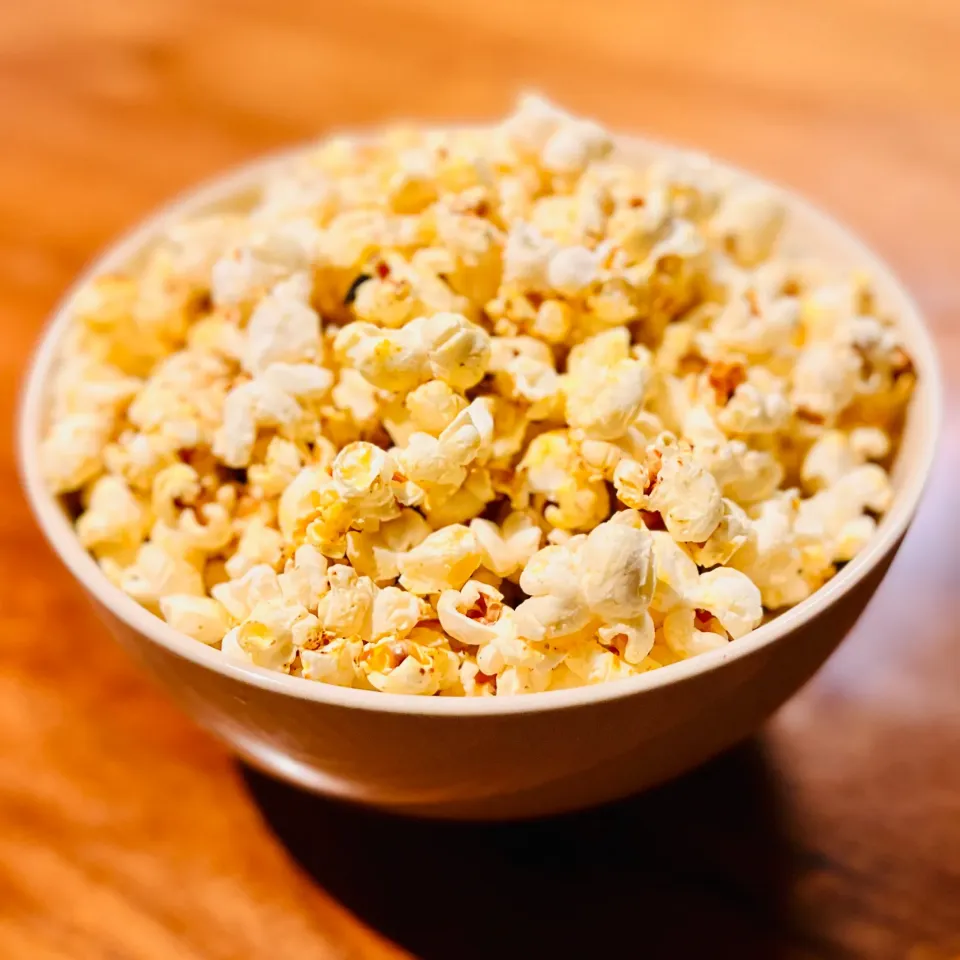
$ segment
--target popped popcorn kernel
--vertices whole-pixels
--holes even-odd
[[[739,642],[767,616],[807,598],[870,543],[895,496],[888,472],[917,373],[902,337],[866,275],[833,276],[785,256],[786,210],[776,190],[722,170],[706,156],[669,154],[650,164],[628,163],[603,127],[529,94],[494,128],[430,131],[407,125],[372,139],[328,140],[277,166],[240,213],[208,213],[172,226],[125,271],[96,277],[73,298],[40,454],[46,482],[71,507],[77,536],[113,585],[229,662],[286,673],[305,681],[415,696],[516,696],[625,679]]]
[[[163,617],[174,629],[208,645],[217,645],[231,628],[232,620],[223,607],[213,598],[179,594],[170,594],[160,598],[159,606]]]
[[[76,531],[80,542],[98,558],[109,556],[121,563],[125,560],[132,563],[136,551],[146,536],[149,528],[150,512],[147,504],[133,493],[122,477],[103,475],[93,483],[86,497],[86,508],[76,520]]]
[[[471,521],[469,526],[482,553],[481,563],[486,569],[500,577],[512,577],[525,567],[533,555],[539,548],[542,537],[542,531],[530,514],[522,511],[513,511],[498,525],[491,521],[477,518]]]
[[[437,618],[446,633],[463,644],[471,646],[481,646],[495,640],[497,635],[496,626],[504,609],[502,594],[494,588],[475,580],[469,580],[461,590],[447,590],[441,594],[437,603]]]
[[[400,585],[413,593],[424,595],[440,592],[445,589],[459,589],[480,565],[482,554],[471,531],[461,524],[451,524],[430,534],[418,544],[399,558]]]

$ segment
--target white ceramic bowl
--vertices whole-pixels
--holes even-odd
[[[919,375],[893,477],[897,497],[872,542],[830,582],[805,601],[725,648],[617,683],[510,698],[420,698],[341,688],[225,662],[219,652],[176,632],[110,584],[77,539],[60,502],[44,487],[37,449],[45,421],[49,383],[68,318],[65,297],[44,334],[26,384],[20,420],[20,460],[24,487],[46,537],[88,594],[111,633],[155,674],[194,718],[252,764],[309,790],[406,812],[458,818],[532,816],[573,809],[622,796],[682,773],[748,735],[810,678],[847,633],[880,583],[911,521],[932,464],[942,405],[935,349],[916,306],[886,266],[845,229],[795,195],[779,188],[790,213],[784,247],[816,256],[841,273],[863,267],[874,277],[882,304],[896,314]],[[248,165],[177,200],[110,249],[81,279],[130,264],[169,223],[212,209],[235,208],[249,202],[263,176],[291,157],[287,154]],[[672,147],[623,136],[618,149],[640,163],[677,153]]]

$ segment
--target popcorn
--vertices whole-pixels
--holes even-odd
[[[521,289],[539,290],[549,286],[547,273],[551,259],[559,249],[557,244],[544,236],[537,230],[521,221],[513,224],[507,237],[503,253],[503,282]]]
[[[614,140],[600,127],[529,94],[498,128],[437,131],[403,127],[368,141],[332,140],[277,168],[241,212],[208,214],[174,226],[123,274],[99,276],[75,296],[40,456],[49,486],[74,510],[77,535],[112,584],[230,662],[288,673],[303,680],[405,695],[511,696],[623,679],[741,641],[766,615],[805,599],[870,542],[894,496],[887,470],[917,371],[866,277],[835,278],[787,260],[777,250],[785,215],[776,191],[724,172],[703,156],[673,156],[644,167],[613,156]]]
[[[605,203],[606,198],[602,192],[583,191],[569,196],[552,195],[544,197],[536,201],[530,211],[530,222],[543,235],[555,241],[562,246],[582,246],[595,244],[603,237],[607,218]]]
[[[864,527],[864,512],[869,511],[880,514],[890,508],[893,494],[886,472],[877,464],[866,464],[854,468],[840,478],[830,487],[801,502],[797,511],[796,530],[826,545],[837,540],[855,544],[859,543]],[[834,549],[833,560],[848,560],[849,548],[842,550]],[[855,524],[852,530],[847,528]]]
[[[564,666],[576,676],[579,682],[588,685],[610,682],[635,675],[639,672],[623,659],[611,651],[602,649],[597,646],[584,645],[565,658]]]
[[[890,441],[884,432],[876,428],[862,427],[848,433],[838,430],[825,431],[810,447],[803,461],[801,474],[804,485],[814,492],[823,489],[827,489],[836,484],[846,475],[869,460],[880,460],[889,453]]]
[[[418,271],[401,256],[392,255],[384,258],[376,267],[373,276],[360,275],[351,306],[353,314],[358,320],[378,326],[398,329],[416,317],[424,314],[429,308],[428,304],[436,301],[446,295],[445,305],[450,309],[456,302],[450,291],[436,278],[426,271]]]
[[[425,321],[419,332],[426,354],[427,365],[432,376],[459,390],[465,390],[477,384],[486,371],[490,354],[490,343],[488,335],[479,327],[457,314],[447,313],[437,313]]]
[[[245,382],[233,388],[226,398],[223,409],[223,423],[214,440],[214,453],[227,465],[233,467],[246,466],[250,461],[259,430],[264,427],[291,427],[300,417],[302,410],[294,398],[288,392],[261,379]]]
[[[426,151],[418,150],[406,150],[398,158],[398,169],[391,177],[388,186],[389,203],[396,212],[413,214],[418,213],[431,204],[437,197],[437,190],[435,182],[436,172],[432,159]]]
[[[537,94],[528,93],[521,96],[515,113],[501,124],[500,131],[512,148],[524,155],[539,155],[555,132],[559,130],[564,123],[570,119],[569,115]]]
[[[495,589],[475,580],[469,580],[461,590],[447,590],[442,593],[437,603],[437,616],[445,632],[458,641],[469,646],[481,646],[494,640],[497,635],[495,627],[503,609],[503,595]]]
[[[363,651],[363,641],[344,638],[336,638],[317,650],[301,649],[300,654],[302,676],[309,680],[348,687],[357,685],[361,675],[359,659]]]
[[[139,492],[148,492],[157,473],[166,466],[179,462],[179,448],[175,439],[154,433],[146,434],[127,429],[103,449],[103,466],[112,474],[122,477],[131,487]]]
[[[234,662],[249,663],[260,667],[283,672],[288,671],[298,652],[293,640],[294,625],[305,616],[305,611],[298,607],[265,602],[257,604],[242,623],[228,632],[222,640],[221,649],[225,656]]]
[[[463,659],[459,668],[460,681],[465,696],[493,696],[497,693],[495,683],[496,677],[484,673],[476,663],[468,659]]]
[[[105,474],[94,482],[87,496],[86,508],[76,521],[76,531],[80,542],[98,558],[108,556],[120,562],[132,562],[136,552],[147,533],[149,522],[149,512],[145,504],[136,497],[122,478]]]
[[[429,492],[423,503],[423,511],[432,527],[437,528],[450,524],[467,523],[478,516],[497,495],[493,487],[488,471],[482,467],[472,467],[468,471],[462,486],[451,493],[449,488],[437,488]]]
[[[151,491],[151,504],[154,515],[167,522],[175,522],[181,506],[195,502],[200,493],[200,479],[195,469],[184,463],[176,463],[160,471],[154,478]]]
[[[651,601],[655,584],[651,538],[647,530],[622,524],[607,523],[599,526],[587,536],[580,558],[583,566],[580,588],[586,602],[593,612],[607,621],[635,619],[643,614]]]
[[[156,521],[150,531],[150,539],[170,555],[179,557],[200,568],[211,556],[219,553],[227,547],[234,538],[234,527],[226,497],[222,497],[224,502],[203,503],[198,510],[190,509],[182,510],[174,523],[170,524],[161,519]]]
[[[376,531],[352,531],[347,534],[347,556],[355,570],[379,583],[386,582],[397,578],[400,574],[400,557],[421,543],[431,532],[430,524],[413,509],[402,509],[397,519],[381,524]]]
[[[396,452],[397,461],[404,476],[422,489],[428,490],[432,487],[452,488],[447,492],[452,492],[463,485],[467,476],[467,467],[477,459],[493,436],[494,423],[487,406],[483,400],[476,400],[457,415],[437,438],[421,433],[412,434],[406,447]]]
[[[356,571],[345,565],[336,565],[329,568],[327,575],[330,589],[320,598],[317,607],[317,617],[323,629],[336,637],[359,637],[365,640],[370,640],[372,610],[376,587],[368,577],[358,577]]]
[[[483,330],[459,314],[438,313],[428,318],[418,317],[396,331],[358,322],[345,326],[337,336],[333,347],[341,362],[352,365],[373,385],[385,390],[399,392],[411,390],[432,376],[459,390],[464,390],[477,383],[483,377],[489,357],[489,338]]]
[[[735,553],[748,542],[753,534],[749,518],[744,510],[732,500],[725,498],[722,502],[723,512],[719,523],[709,537],[701,543],[689,542],[684,545],[699,567],[710,568],[728,563]]]
[[[591,528],[608,516],[610,511],[608,494],[604,483],[590,476],[578,456],[567,431],[558,430],[539,434],[529,444],[519,466],[530,490],[554,502],[544,510],[544,518],[549,524],[568,530]]]
[[[837,345],[826,343],[814,343],[804,349],[798,357],[791,376],[792,384],[790,399],[797,408],[822,421],[833,421],[852,401],[856,392],[862,361],[852,348],[843,349]]]
[[[764,607],[773,610],[798,603],[807,597],[832,574],[828,552],[807,540],[797,528],[798,498],[788,490],[751,508],[751,519],[755,536],[731,558],[730,565],[746,574],[760,590]]]
[[[717,415],[717,424],[729,434],[772,434],[783,428],[793,412],[790,404],[778,385],[769,381],[761,386],[761,383],[748,381],[738,385]]]
[[[533,640],[553,641],[576,635],[596,621],[617,621],[641,617],[652,600],[654,588],[652,546],[648,533],[644,528],[609,522],[597,526],[589,536],[574,537],[564,545],[545,547],[532,557],[520,578],[520,587],[532,597],[516,607],[515,618],[520,635]]]
[[[426,354],[419,338],[410,336],[410,327],[417,322],[413,321],[397,331],[379,328],[367,323],[352,323],[341,329],[334,343],[334,349],[338,360],[343,364],[348,364],[362,374],[371,384],[384,390],[405,391],[413,389],[426,379]],[[418,333],[421,325],[417,323],[416,328]]]
[[[309,465],[302,468],[282,493],[279,500],[277,510],[278,526],[285,541],[290,541],[302,534],[312,515],[320,494],[331,482],[330,472],[321,465]]]
[[[707,155],[688,152],[681,155],[654,162],[649,170],[648,181],[650,195],[660,195],[664,204],[672,214],[686,218],[698,223],[715,212],[722,198],[723,190],[729,186],[729,177],[716,168]]]
[[[649,369],[643,364],[633,359],[621,359],[611,366],[595,370],[592,376],[585,372],[567,382],[566,413],[568,422],[593,437],[603,440],[616,440],[624,434],[641,410],[649,377]]]
[[[401,639],[407,636],[421,619],[427,619],[430,607],[420,598],[397,587],[387,587],[378,591],[374,597],[371,619],[371,637],[376,641],[388,636]]]
[[[555,344],[562,344],[570,335],[575,323],[575,313],[570,305],[560,300],[554,299],[549,299],[542,302],[537,309],[536,315],[530,326],[530,333],[548,343]]]
[[[469,527],[481,552],[481,562],[483,567],[500,577],[512,577],[526,565],[539,548],[543,532],[527,512],[515,511],[509,514],[499,526],[491,521],[482,519],[471,520]]]
[[[760,622],[762,615],[760,591],[750,580],[737,570],[717,567],[700,575],[694,601],[698,607],[710,612],[733,639],[737,639],[749,632]]]
[[[414,594],[424,595],[440,592],[445,589],[460,589],[480,564],[482,555],[472,531],[461,524],[452,524],[430,534],[416,546],[399,557],[400,585]]]
[[[771,191],[761,186],[743,185],[734,188],[723,196],[718,210],[708,225],[709,230],[721,243],[725,251],[743,266],[753,266],[769,257],[784,222],[784,210]]]
[[[416,429],[437,437],[468,405],[464,397],[442,380],[430,380],[415,389],[405,397],[404,404]]]
[[[242,577],[218,584],[211,588],[211,594],[227,611],[234,620],[241,621],[246,619],[258,604],[271,602],[282,604],[284,599],[279,579],[275,571],[265,563],[249,568]]]
[[[278,563],[284,548],[284,541],[280,531],[269,527],[260,517],[254,517],[245,527],[239,539],[236,550],[225,564],[226,573],[232,578],[239,578],[253,567],[263,563],[273,567]]]
[[[393,478],[396,469],[393,459],[381,449],[370,443],[359,441],[346,446],[337,454],[332,466],[333,488],[342,500],[358,517],[362,516],[366,520],[390,520],[399,514],[399,508],[395,495]]]
[[[169,625],[174,629],[207,645],[218,645],[231,627],[233,622],[225,610],[215,599],[186,594],[170,594],[160,598],[159,604],[162,615]]]
[[[114,429],[114,423],[111,417],[98,413],[78,413],[66,417],[54,423],[41,444],[40,453],[41,468],[46,481],[54,493],[66,493],[78,489],[98,475],[103,469],[104,449]]]
[[[700,465],[690,453],[667,451],[662,458],[648,501],[653,510],[660,513],[668,531],[678,542],[702,542],[707,540],[715,530],[723,515],[721,489],[714,476]]]
[[[361,667],[368,682],[382,692],[426,696],[432,695],[455,686],[459,680],[459,659],[450,649],[415,642],[411,639],[399,641],[384,639],[364,651],[361,660]]]
[[[260,499],[271,499],[280,496],[289,486],[300,472],[303,462],[301,453],[297,445],[278,436],[270,438],[265,454],[263,463],[252,463],[248,469],[247,475],[253,497]]]
[[[755,290],[749,289],[732,297],[720,312],[710,329],[698,335],[696,341],[707,356],[712,357],[732,352],[745,354],[749,357],[763,357],[789,351],[800,326],[800,306],[794,298],[780,297],[771,300],[761,297]]]
[[[328,560],[316,548],[308,545],[298,547],[293,557],[286,562],[284,572],[277,577],[280,594],[286,604],[296,604],[315,614],[320,599],[327,592],[329,585],[327,574]]]
[[[547,287],[563,296],[572,297],[579,296],[598,280],[600,267],[606,254],[606,250],[602,248],[592,251],[582,246],[572,246],[559,249],[549,259],[546,269]]]
[[[494,348],[489,369],[495,376],[496,389],[504,396],[527,405],[526,416],[531,420],[541,420],[556,416],[562,401],[560,376],[556,373],[553,354],[546,345],[530,337],[496,337],[493,344]]]
[[[502,253],[503,237],[499,229],[483,218],[474,215],[457,213],[439,203],[435,209],[436,246],[416,253],[413,258],[419,267],[425,268],[429,262],[432,272],[442,277],[444,282],[463,299],[461,312],[474,313],[473,304],[484,303],[497,294],[502,274]]]
[[[747,505],[762,501],[772,496],[784,478],[784,467],[770,452],[751,449],[743,440],[719,441],[711,439],[695,445],[694,458],[703,468],[711,473],[719,485],[723,495],[743,505]]]
[[[599,628],[597,636],[604,646],[613,647],[626,664],[635,665],[642,664],[652,650],[655,640],[655,628],[653,620],[649,613],[644,613],[641,617],[632,620],[618,621]],[[569,657],[566,665],[571,666]]]
[[[281,362],[297,363],[316,360],[319,352],[320,338],[320,321],[315,311],[304,301],[309,294],[309,288],[304,289],[293,281],[300,280],[299,276],[276,286],[271,294],[262,299],[252,313],[246,331],[246,339],[242,359],[243,368],[255,376],[265,371],[272,363]]]
[[[736,569],[719,567],[701,574],[696,565],[666,533],[655,532],[652,536],[656,571],[656,587],[651,605],[663,618],[664,640],[670,649],[684,657],[725,645],[729,638],[738,639],[757,626],[762,618],[760,589],[746,576]]]
[[[601,159],[611,152],[613,148],[612,138],[601,126],[591,121],[579,120],[571,120],[562,124],[549,138],[544,145],[541,157],[542,164],[548,172],[563,174],[580,174],[590,162]]]
[[[286,222],[274,229],[265,228],[240,243],[213,263],[210,273],[210,291],[214,304],[221,306],[233,306],[249,303],[295,273],[307,270],[319,254],[323,239],[317,228],[307,218]]]
[[[186,561],[168,554],[154,543],[146,542],[141,545],[137,553],[135,562],[123,572],[120,582],[121,589],[135,600],[153,610],[157,609],[162,597],[174,594],[183,594],[203,596],[205,592],[202,577],[199,571]]]

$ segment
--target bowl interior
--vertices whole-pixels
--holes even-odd
[[[218,178],[177,199],[121,239],[90,266],[61,301],[43,335],[25,384],[19,427],[19,455],[23,485],[43,531],[63,561],[93,597],[144,636],[187,659],[240,680],[294,696],[378,711],[438,714],[496,714],[568,707],[622,696],[674,682],[740,657],[800,626],[847,591],[878,564],[907,529],[933,462],[941,415],[942,393],[936,350],[916,304],[887,266],[850,232],[798,195],[774,184],[789,213],[781,245],[784,254],[808,257],[823,264],[824,279],[842,279],[856,269],[867,273],[873,281],[882,311],[895,316],[919,376],[908,410],[904,432],[890,476],[897,496],[871,543],[813,596],[724,648],[623,681],[515,698],[426,698],[341,688],[224,661],[219,652],[176,632],[109,583],[76,538],[63,504],[48,491],[40,473],[38,449],[48,414],[50,381],[58,360],[58,344],[70,322],[69,307],[73,294],[92,276],[134,265],[171,224],[208,212],[247,209],[255,202],[260,182],[295,159],[303,147],[257,161]],[[689,152],[641,137],[618,136],[618,152],[626,161],[642,164],[681,156]],[[714,160],[719,168],[739,178],[748,174]]]

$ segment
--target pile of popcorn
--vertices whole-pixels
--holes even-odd
[[[822,268],[776,256],[785,212],[771,190],[717,169],[703,157],[680,157],[644,168],[618,159],[608,132],[528,95],[497,127],[456,131],[390,130],[374,142],[328,141],[281,167],[243,211],[210,214],[173,226],[128,273],[99,276],[74,298],[42,454],[49,485],[76,510],[76,534],[115,585],[177,629],[234,661],[337,685],[406,694],[487,696],[551,690],[624,678],[736,642],[772,612],[804,600],[870,540],[893,495],[887,473],[915,376],[894,324],[880,314],[867,277],[823,279]]]

